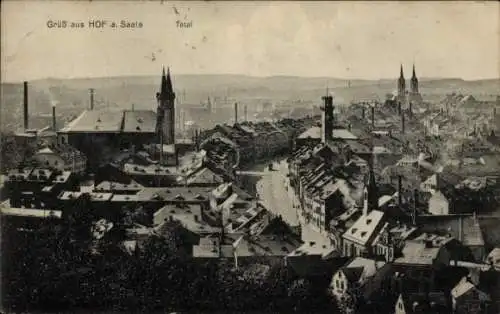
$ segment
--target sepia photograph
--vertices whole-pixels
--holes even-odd
[[[500,2],[492,1],[64,1],[6,0],[1,2],[0,167],[0,309],[1,313],[189,313],[500,314]]]

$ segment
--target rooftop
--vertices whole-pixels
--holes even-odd
[[[144,188],[143,186],[136,182],[133,182],[126,184],[118,182],[108,181],[103,181],[97,185],[93,190],[97,192],[102,191],[138,191]]]
[[[0,204],[0,208],[2,215],[9,216],[25,217],[42,218],[47,218],[51,217],[60,218],[63,216],[61,211],[45,209],[21,208],[17,208],[11,207],[8,200]]]
[[[407,241],[403,249],[403,256],[395,259],[394,263],[399,264],[422,265],[433,265],[439,254],[441,247],[431,246],[433,247],[428,247],[425,242],[421,241]]]
[[[124,114],[122,132],[129,133],[156,133],[156,121],[157,117],[155,112],[151,110],[139,110],[127,111],[127,110],[123,112],[123,116]]]
[[[384,216],[383,212],[376,210],[371,210],[366,216],[362,215],[342,236],[347,239],[363,245],[369,242],[375,234],[376,229],[382,226]]]
[[[90,133],[117,133],[121,131],[123,116],[123,111],[85,110],[76,118],[63,128],[59,131],[65,133],[77,132],[79,133],[83,132]]]
[[[136,194],[139,201],[149,201],[153,200],[164,201],[186,201],[199,202],[208,201],[208,197],[212,190],[212,188],[208,187],[161,187],[157,188],[153,187],[154,188],[145,188]]]

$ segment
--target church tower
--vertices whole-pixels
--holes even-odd
[[[413,72],[411,80],[411,94],[419,94],[418,83],[418,81],[415,70],[415,66],[413,63]]]
[[[402,64],[401,63],[400,72],[400,76],[398,80],[398,97],[400,101],[404,99],[402,98],[405,97],[406,93],[406,86],[405,81]]]
[[[334,123],[334,115],[333,96],[329,95],[327,91],[327,95],[322,97],[324,103],[321,107],[322,112],[321,125],[321,135],[322,143],[326,143],[331,140],[332,140]]]
[[[171,145],[175,144],[175,94],[173,90],[171,78],[169,69],[167,69],[167,74],[165,74],[165,70],[163,67],[161,83],[161,88],[160,92],[156,94],[158,104],[157,115],[157,133],[161,138],[162,143],[167,145]]]

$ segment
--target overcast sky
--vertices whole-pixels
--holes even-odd
[[[173,74],[201,73],[206,74],[234,73],[261,76],[277,75],[322,76],[373,79],[398,77],[401,62],[409,76],[414,60],[420,77],[460,77],[466,79],[494,78],[500,76],[499,48],[500,44],[499,6],[497,2],[400,3],[326,2],[309,3],[295,2],[242,2],[238,3],[218,2],[100,2],[54,2],[2,1],[2,41],[2,81],[17,81],[51,77],[59,78],[134,75],[157,75],[162,65],[170,66]],[[143,22],[141,29],[88,29],[89,19],[123,20]],[[60,20],[85,22],[85,29],[48,29],[47,20]],[[192,28],[186,29],[177,28],[176,20],[192,21]]]

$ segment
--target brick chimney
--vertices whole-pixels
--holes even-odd
[[[58,131],[57,130],[56,113],[56,107],[54,103],[52,106],[52,127],[54,132]]]
[[[238,104],[236,103],[234,103],[234,116],[235,124],[238,123]]]
[[[402,206],[402,189],[403,191],[402,184],[402,176],[400,175],[398,175],[398,206]]]
[[[371,106],[371,123],[373,129],[375,126],[375,107],[373,106]]]
[[[28,101],[28,82],[26,81],[25,80],[23,84],[24,90],[24,100],[23,104],[24,114],[23,119],[24,117],[24,128],[26,131],[29,127],[29,120]]]
[[[405,132],[405,119],[404,112],[401,116],[401,133],[404,134]]]
[[[363,104],[362,111],[362,120],[365,120],[365,108]]]

